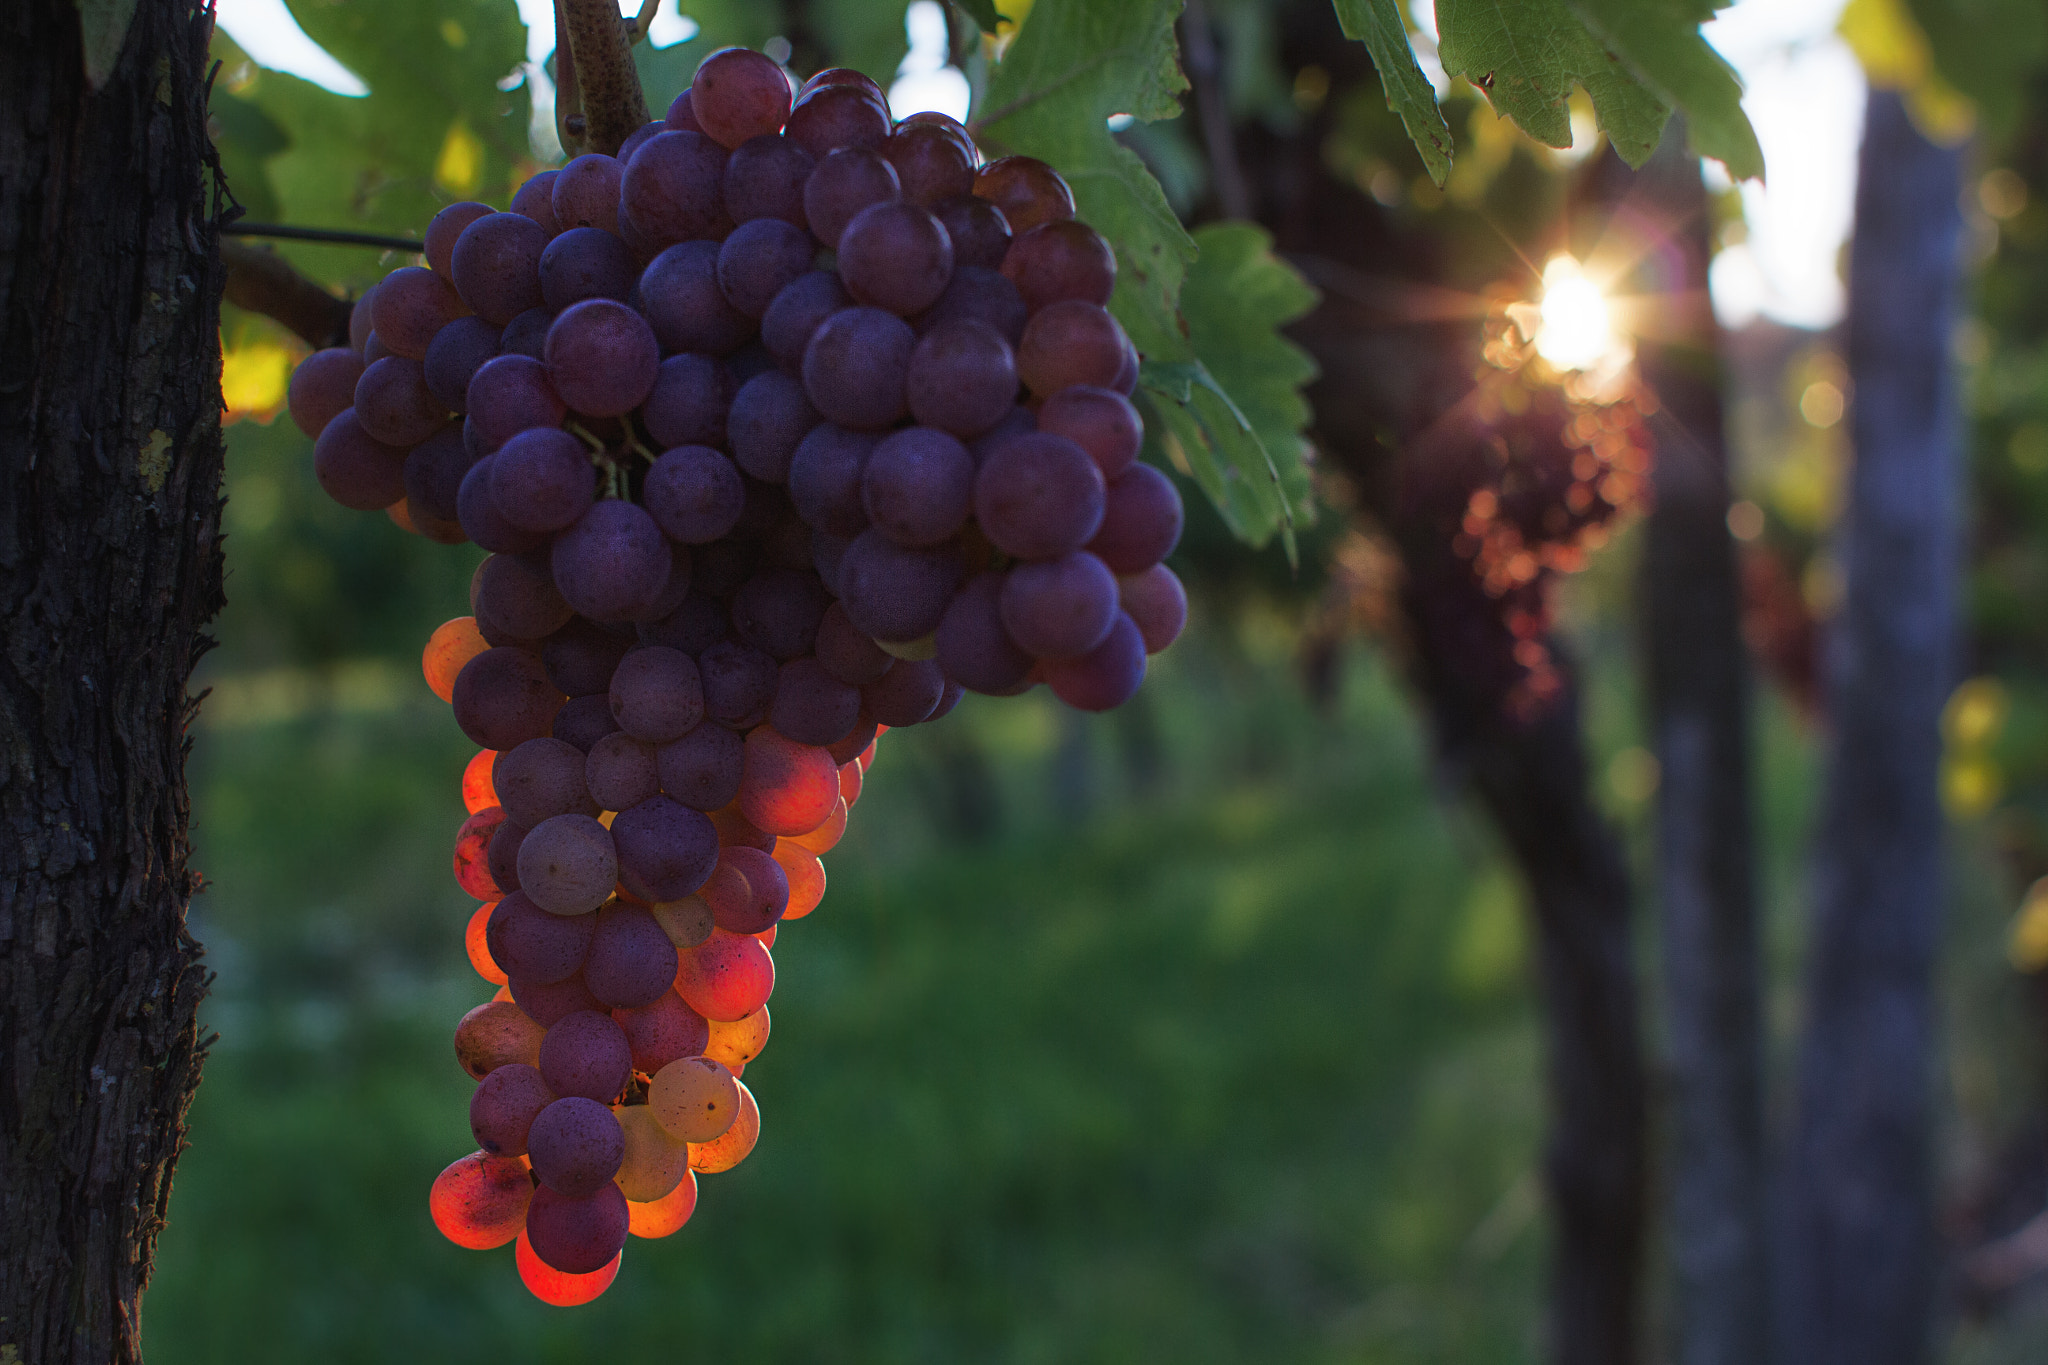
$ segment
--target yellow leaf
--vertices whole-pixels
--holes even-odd
[[[1944,707],[1941,726],[1950,746],[1960,750],[1978,750],[1995,738],[2003,726],[2010,710],[2010,699],[2003,685],[1993,677],[1980,677],[1965,681],[1957,687]]]
[[[2030,887],[2012,922],[2008,943],[2008,958],[2019,971],[2031,973],[2048,967],[2048,878],[2042,878]]]
[[[482,144],[461,120],[450,127],[436,161],[435,180],[439,187],[453,194],[467,196],[475,190],[480,177],[484,155]]]
[[[284,405],[293,358],[290,351],[274,341],[263,340],[223,350],[222,394],[228,422],[249,418],[268,424]]]
[[[1905,97],[1910,118],[1927,138],[1945,145],[1955,145],[1969,136],[1976,126],[1975,103],[1946,83],[1934,69],[1927,37],[1902,0],[1848,0],[1837,29],[1859,58],[1872,85],[1899,90]]]

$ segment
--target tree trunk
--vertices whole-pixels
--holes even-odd
[[[1649,425],[1657,447],[1642,574],[1650,724],[1659,765],[1656,870],[1669,1053],[1669,1242],[1674,1278],[1673,1358],[1678,1365],[1763,1365],[1770,1357],[1760,995],[1750,788],[1749,690],[1736,559],[1728,525],[1730,493],[1716,328],[1707,300],[1708,210],[1696,158],[1687,153],[1681,121],[1674,118],[1654,159],[1624,181],[1620,213],[1660,249],[1653,255],[1673,277],[1649,283],[1670,295],[1658,305],[1676,338],[1639,343],[1639,374],[1659,403]]]
[[[1960,481],[1959,416],[1947,349],[1958,302],[1961,150],[1932,146],[1913,128],[1896,93],[1871,91],[1862,146],[1849,284],[1848,354],[1855,453],[1839,556],[1845,572],[1844,604],[1829,631],[1826,692],[1831,731],[1814,865],[1814,920],[1808,951],[1806,1021],[1799,1062],[1799,1105],[1785,1190],[1788,1216],[1787,1353],[1802,1365],[1918,1365],[1930,1358],[1934,1265],[1931,1182],[1932,968],[1942,892],[1939,717],[1956,669]]]
[[[197,876],[187,869],[186,682],[220,600],[218,266],[205,111],[210,14],[183,0],[139,4],[128,31],[88,57],[73,0],[18,0],[0,8],[0,439],[0,609],[6,613],[0,683],[0,816],[8,830],[0,849],[0,1358],[48,1365],[140,1359],[140,1305],[201,1060],[194,1016],[206,981],[184,915]],[[88,59],[111,71],[96,91],[84,75]],[[85,6],[91,26],[107,23],[109,6]]]

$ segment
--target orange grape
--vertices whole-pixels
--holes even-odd
[[[812,912],[822,900],[826,887],[826,874],[819,857],[788,839],[778,839],[773,857],[786,873],[790,887],[789,903],[782,918],[786,920],[800,919]]]
[[[682,1179],[673,1190],[659,1200],[643,1203],[628,1202],[630,1235],[651,1239],[669,1236],[686,1224],[694,1211],[698,1192],[695,1172],[686,1169]]]
[[[432,1183],[429,1202],[430,1214],[437,1228],[453,1243],[471,1249],[487,1249],[502,1245],[521,1234],[532,1192],[532,1182],[525,1166],[515,1158],[493,1156],[478,1150],[451,1163]]]
[[[753,937],[715,930],[709,939],[697,948],[680,954],[676,990],[692,1008],[709,1020],[735,1021],[759,1009],[771,997],[774,984],[773,959],[766,947]]]
[[[668,1196],[689,1172],[687,1144],[675,1139],[659,1124],[650,1105],[615,1105],[611,1108],[624,1136],[624,1156],[615,1180],[630,1203],[654,1203]]]
[[[839,785],[842,799],[849,809],[857,803],[861,793],[864,777],[864,767],[857,758],[839,766]]]
[[[709,1142],[690,1144],[690,1164],[695,1171],[705,1174],[719,1173],[736,1166],[752,1151],[758,1139],[760,1128],[760,1117],[757,1104],[749,1089],[736,1080],[739,1096],[739,1112],[729,1128],[719,1137]]]
[[[587,1274],[569,1274],[550,1267],[533,1252],[527,1234],[522,1229],[516,1238],[515,1261],[522,1281],[534,1296],[550,1306],[569,1307],[589,1303],[604,1293],[615,1279],[621,1264],[623,1252],[616,1254],[606,1266]]]
[[[469,920],[465,934],[465,945],[470,963],[482,978],[494,985],[507,986],[509,978],[491,957],[486,940],[486,927],[491,911],[496,907],[497,901],[490,901],[479,905]]]
[[[466,809],[473,814],[488,807],[499,804],[494,784],[493,769],[497,754],[494,750],[482,750],[471,759],[465,767],[462,779],[462,793]]]
[[[709,1142],[724,1133],[734,1123],[739,1103],[739,1083],[722,1063],[700,1056],[677,1059],[661,1068],[650,1081],[647,1106],[653,1118],[671,1138],[687,1142]]]
[[[470,1075],[479,1080],[499,1066],[514,1062],[538,1065],[540,1044],[546,1031],[512,1001],[495,999],[469,1011],[458,1024],[454,1041],[459,1062]]]
[[[808,832],[788,837],[790,842],[814,854],[821,856],[831,850],[842,838],[847,824],[849,804],[842,795],[831,814],[823,824]]]
[[[491,998],[491,1003],[511,1002],[512,998],[509,987],[509,979],[506,984],[500,985]]]
[[[777,934],[777,925],[770,925],[767,929],[752,936],[758,940],[767,948],[772,949],[775,943]]]
[[[824,749],[791,741],[767,726],[759,726],[745,738],[743,777],[738,802],[741,815],[766,834],[793,835],[814,829],[830,818],[836,798],[836,765]]]
[[[759,1055],[769,1037],[771,1024],[768,1006],[764,1007],[737,1021],[709,1023],[709,1040],[702,1055],[722,1063],[735,1072]]]
[[[503,894],[489,871],[488,850],[492,837],[505,819],[503,808],[493,805],[473,813],[465,820],[458,833],[453,856],[454,877],[465,891],[479,900],[496,900]]]
[[[455,679],[469,661],[489,648],[478,628],[474,616],[461,616],[445,622],[433,632],[423,652],[422,661],[423,673],[430,688],[443,702],[452,702]]]

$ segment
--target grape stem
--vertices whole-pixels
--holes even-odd
[[[352,301],[335,296],[297,272],[288,261],[267,248],[231,241],[222,241],[219,254],[226,273],[224,297],[231,304],[279,322],[315,349],[347,344]]]
[[[616,0],[557,0],[558,33],[566,34],[567,44],[558,43],[558,67],[572,66],[581,111],[581,140],[586,150],[614,156],[626,138],[649,121],[648,110],[631,53],[627,25],[622,24]],[[567,132],[572,115],[562,115],[562,126]],[[565,47],[569,62],[560,59]]]
[[[590,448],[594,458],[606,456],[608,452],[607,444],[579,422],[571,421],[566,424],[567,429],[586,443]]]

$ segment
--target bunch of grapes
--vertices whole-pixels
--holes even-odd
[[[771,58],[737,47],[711,54],[662,122],[527,181],[504,213],[474,202],[444,208],[425,233],[425,265],[394,270],[356,305],[350,346],[314,353],[293,374],[289,401],[329,495],[431,538],[488,550],[471,584],[471,611],[433,633],[424,672],[479,752],[466,771],[455,875],[480,904],[467,928],[470,960],[499,993],[461,1020],[455,1050],[479,1084],[470,1111],[478,1149],[441,1173],[429,1200],[437,1226],[464,1247],[516,1246],[519,1274],[548,1303],[582,1303],[610,1285],[628,1235],[666,1236],[691,1216],[700,1175],[730,1169],[755,1145],[760,1113],[740,1077],[767,1039],[776,927],[811,912],[880,733],[944,717],[966,690],[1010,696],[1043,682],[1071,706],[1100,711],[1125,701],[1186,620],[1183,588],[1163,563],[1183,526],[1179,494],[1140,454],[1136,352],[1108,310],[1116,259],[1050,166],[1021,156],[985,163],[964,127],[938,113],[892,122],[879,87],[854,71],[826,70],[798,89]]]

